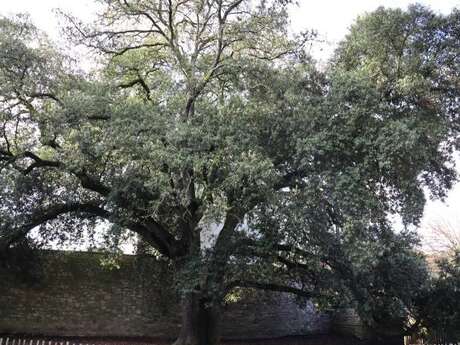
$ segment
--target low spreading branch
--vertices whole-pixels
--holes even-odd
[[[274,283],[270,283],[255,281],[238,280],[234,281],[227,285],[226,291],[229,292],[235,288],[251,288],[260,290],[264,290],[278,292],[283,292],[292,294],[300,296],[308,299],[313,298],[321,296],[313,291],[307,291],[294,287],[286,285],[282,285]]]

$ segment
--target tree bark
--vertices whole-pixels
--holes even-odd
[[[218,345],[220,340],[220,308],[216,306],[210,306],[200,292],[196,291],[185,295],[182,302],[182,323],[180,333],[178,338],[173,345]]]

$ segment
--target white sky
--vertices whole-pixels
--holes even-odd
[[[415,1],[405,0],[298,0],[300,6],[290,11],[294,30],[311,29],[317,30],[321,39],[327,42],[312,51],[319,60],[325,60],[337,42],[341,40],[346,33],[347,29],[358,15],[371,11],[380,6],[405,8]],[[0,0],[0,15],[8,15],[20,12],[28,12],[36,25],[47,32],[54,39],[59,39],[58,21],[52,9],[59,8],[68,11],[85,21],[90,19],[97,7],[93,0]],[[457,184],[450,192],[446,202],[436,201],[429,201],[426,207],[422,226],[439,219],[446,219],[460,226],[460,184]],[[460,0],[419,0],[418,3],[428,6],[437,12],[448,13],[455,7],[460,8]]]

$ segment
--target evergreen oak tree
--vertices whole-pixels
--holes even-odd
[[[79,71],[72,59],[56,47],[23,16],[0,19],[0,251],[6,253],[37,227],[44,238],[66,233],[77,238],[83,228],[91,229],[104,222],[113,225],[106,230],[114,235],[127,230],[136,234],[176,271],[183,303],[182,328],[175,345],[218,344],[220,307],[226,296],[238,289],[249,288],[288,292],[326,304],[347,301],[354,303],[367,323],[380,326],[390,322],[405,325],[411,313],[416,293],[427,277],[422,259],[413,252],[416,238],[409,229],[422,217],[425,187],[433,197],[443,197],[456,178],[452,155],[458,143],[460,92],[460,13],[456,10],[444,17],[418,5],[405,10],[380,9],[357,20],[325,69],[319,69],[305,51],[313,36],[309,33],[293,35],[288,30],[287,0],[100,0],[101,10],[95,22],[88,25],[67,14],[65,32],[73,43],[84,45],[96,53],[92,74]],[[394,231],[390,216],[399,215],[406,230]]]

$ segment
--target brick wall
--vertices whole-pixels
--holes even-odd
[[[0,272],[0,333],[37,334],[59,336],[124,336],[173,337],[177,334],[180,323],[177,302],[160,267],[153,265],[143,265],[136,256],[122,256],[118,269],[109,269],[100,265],[102,255],[93,253],[43,251],[38,256],[40,263],[39,278],[31,281],[22,281],[19,275],[4,270]],[[330,322],[328,315],[317,313],[311,303],[301,309],[289,295],[264,293],[245,298],[226,307],[223,316],[223,336],[227,338],[259,338],[318,333],[324,333],[329,330]]]
[[[371,336],[369,328],[368,330],[361,321],[359,316],[355,310],[351,308],[344,308],[336,311],[331,321],[332,327],[336,333],[340,334],[349,335],[353,335],[359,338],[365,338]]]

